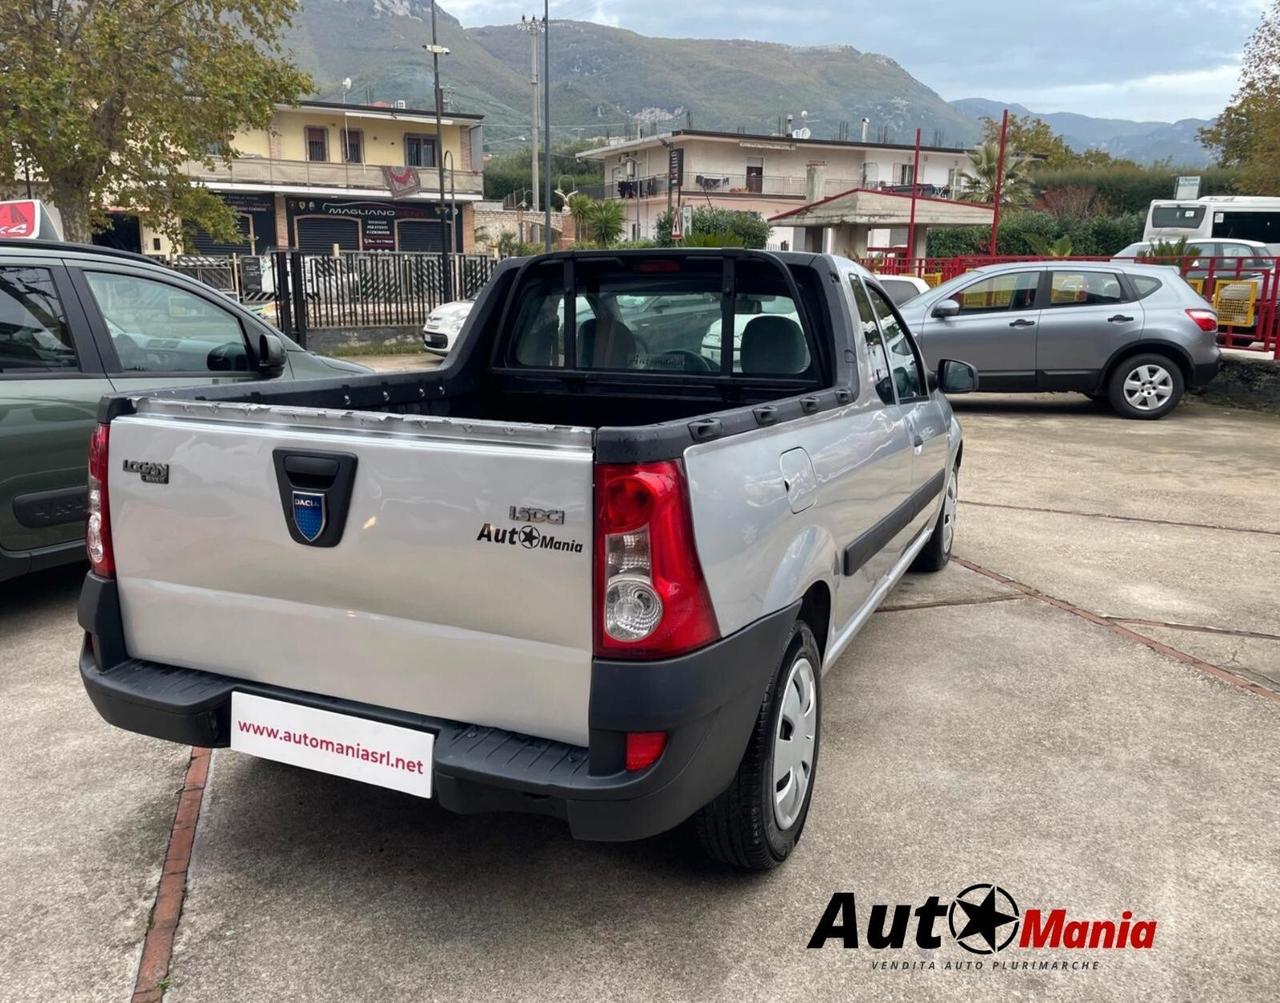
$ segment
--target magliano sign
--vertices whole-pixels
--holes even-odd
[[[990,955],[1009,948],[1033,950],[1042,949],[1149,950],[1156,940],[1157,920],[1136,917],[1133,910],[1125,909],[1116,917],[1084,918],[1062,907],[1021,909],[1010,893],[998,885],[983,883],[970,885],[949,901],[932,894],[920,905],[876,903],[864,908],[861,924],[855,892],[833,893],[808,943],[810,949],[820,949],[832,942],[849,949],[896,950],[910,945],[927,950],[941,948],[948,933],[952,942],[973,954]]]

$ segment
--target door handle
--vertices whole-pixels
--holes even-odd
[[[924,445],[924,438],[917,432],[913,432],[913,447],[920,450]]]
[[[1108,318],[1108,322],[1131,322],[1134,318],[1131,316],[1121,314],[1117,314]]]
[[[1021,328],[1034,326],[1035,322],[1021,318],[1014,321],[1010,322],[1009,326],[1012,328]]]

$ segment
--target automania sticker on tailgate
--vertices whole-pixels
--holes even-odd
[[[396,790],[423,797],[430,797],[433,734],[233,691],[231,749],[248,754]]]

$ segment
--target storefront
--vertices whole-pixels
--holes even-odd
[[[440,251],[444,246],[444,227],[435,204],[422,202],[334,199],[314,197],[290,198],[285,201],[291,245],[307,253],[329,253],[336,244],[343,251],[397,250],[402,251]],[[455,246],[461,250],[460,228],[455,228]]]
[[[231,243],[216,240],[205,231],[197,231],[193,237],[191,245],[194,253],[214,256],[258,254],[266,253],[276,247],[274,212],[274,196],[270,194],[232,193],[222,193],[221,197],[235,213],[240,239]]]

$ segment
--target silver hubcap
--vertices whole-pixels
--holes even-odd
[[[950,553],[954,539],[957,510],[958,470],[953,470],[949,480],[944,500],[942,526],[942,543],[944,553]]]
[[[1152,411],[1162,408],[1169,400],[1173,392],[1173,379],[1168,370],[1158,364],[1145,364],[1134,368],[1126,377],[1123,386],[1123,391],[1127,402],[1137,410]]]
[[[807,657],[800,656],[793,664],[786,680],[773,751],[774,808],[776,824],[780,830],[789,829],[796,821],[801,811],[811,782],[815,750],[818,707],[814,668]]]

